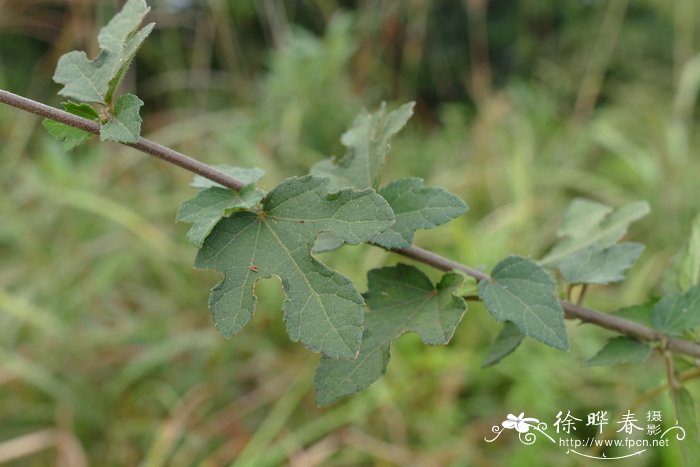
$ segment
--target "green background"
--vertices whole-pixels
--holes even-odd
[[[641,421],[648,410],[662,410],[666,427],[676,418],[668,394],[652,392],[666,383],[664,365],[657,353],[645,364],[609,368],[584,365],[612,334],[590,326],[568,323],[572,351],[560,352],[527,339],[515,353],[490,370],[480,367],[500,326],[474,301],[448,347],[425,347],[415,335],[405,335],[394,345],[388,375],[364,392],[326,409],[315,408],[312,379],[319,357],[288,341],[281,318],[280,285],[273,280],[258,283],[259,306],[253,322],[235,338],[225,341],[214,330],[207,307],[208,289],[220,279],[216,272],[192,270],[195,251],[184,236],[189,226],[173,222],[180,202],[193,195],[190,174],[122,146],[92,142],[67,155],[44,132],[37,117],[2,106],[0,116],[0,460],[14,466],[187,466],[194,465],[463,466],[596,465],[540,438],[533,446],[522,445],[512,430],[491,445],[483,440],[510,412],[552,423],[560,410],[584,419],[587,413],[608,409],[614,436],[615,422],[631,407]],[[415,243],[472,266],[488,270],[511,252],[539,259],[554,242],[561,213],[570,200],[581,195],[615,206],[638,200],[649,201],[653,213],[632,226],[628,238],[648,247],[623,284],[590,287],[585,304],[606,311],[640,303],[671,289],[663,274],[688,236],[692,218],[700,212],[697,191],[700,170],[696,95],[700,84],[700,9],[695,0],[567,0],[303,1],[150,1],[157,27],[140,52],[122,88],[145,100],[143,135],[209,163],[262,167],[269,173],[260,184],[268,190],[287,176],[304,174],[317,160],[344,153],[338,139],[360,109],[417,101],[416,115],[395,139],[382,182],[405,176],[423,177],[429,186],[444,186],[467,201],[471,211],[446,226],[417,234]],[[58,57],[73,48],[95,53],[97,31],[114,13],[117,1],[0,1],[0,87],[58,107],[57,87],[50,79]],[[320,258],[366,290],[366,270],[400,261],[397,257],[370,247],[346,247]],[[681,442],[672,439],[669,448],[651,448],[640,456],[614,465],[679,466]],[[592,430],[580,424],[575,436],[585,439]],[[686,387],[697,396],[698,384],[691,380]],[[610,449],[608,456],[628,454]]]

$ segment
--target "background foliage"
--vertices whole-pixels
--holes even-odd
[[[327,409],[315,408],[311,379],[318,358],[288,340],[279,316],[281,293],[275,280],[259,285],[259,310],[249,328],[229,342],[215,332],[206,305],[209,285],[219,280],[216,272],[191,270],[195,250],[187,245],[187,225],[173,223],[181,199],[191,196],[190,175],[117,145],[90,144],[68,155],[44,133],[35,117],[2,107],[0,116],[0,459],[15,465],[224,465],[234,460],[240,465],[478,465],[578,464],[545,445],[523,446],[515,439],[490,446],[482,438],[509,413],[525,413],[551,422],[559,410],[585,413],[602,409],[619,416],[665,378],[658,356],[643,366],[585,367],[585,363],[610,335],[588,326],[570,326],[571,353],[563,353],[530,341],[494,368],[480,369],[499,328],[479,304],[472,304],[449,347],[424,347],[418,335],[406,335],[394,346],[389,374],[366,391]],[[424,177],[428,186],[444,186],[467,201],[471,211],[450,225],[416,235],[416,243],[468,264],[490,268],[509,253],[539,257],[554,243],[561,212],[572,197],[584,196],[615,206],[646,199],[652,213],[633,226],[628,240],[645,243],[647,249],[620,285],[591,287],[585,303],[605,311],[644,302],[670,287],[661,275],[686,240],[697,213],[698,122],[694,115],[700,75],[700,11],[693,0],[547,1],[305,1],[151,1],[157,28],[141,50],[122,87],[145,100],[143,131],[150,138],[212,163],[263,167],[269,174],[261,184],[268,189],[287,176],[303,173],[326,156],[344,153],[338,138],[360,108],[417,100],[416,116],[395,140],[384,177]],[[51,77],[58,56],[73,48],[97,52],[96,31],[115,12],[116,2],[9,0],[0,3],[0,87],[58,106]],[[396,264],[397,258],[368,247],[346,247],[321,258],[365,289],[367,268]],[[676,447],[651,450],[633,465],[676,465],[679,455]],[[671,424],[672,403],[663,395],[639,404],[638,411],[663,410]],[[697,396],[697,382],[687,386]]]

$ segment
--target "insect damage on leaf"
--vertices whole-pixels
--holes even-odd
[[[320,263],[309,253],[319,231],[331,231],[347,243],[358,244],[374,237],[394,222],[393,213],[384,199],[371,189],[359,191],[345,190],[329,196],[327,179],[310,176],[286,179],[266,196],[260,214],[248,211],[236,212],[218,222],[198,253],[195,264],[199,268],[216,269],[224,273],[224,280],[211,291],[210,304],[215,325],[224,336],[232,336],[249,322],[255,310],[256,300],[253,290],[257,279],[276,276],[281,279],[286,296],[283,308],[287,331],[292,341],[300,341],[311,349],[335,358],[355,358],[359,349],[362,332],[364,301],[350,280]]]

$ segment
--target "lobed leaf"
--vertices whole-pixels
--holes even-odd
[[[75,51],[67,53],[60,58],[53,78],[55,82],[65,85],[58,94],[83,102],[91,102],[107,105],[111,103],[113,94],[123,78],[136,52],[153,28],[153,22],[138,31],[139,26],[150,9],[144,0],[128,0],[121,11],[99,32],[98,40],[101,51],[94,60],[89,60],[84,52]]]
[[[211,292],[210,303],[215,325],[224,336],[232,336],[248,323],[254,312],[256,301],[253,291],[257,279],[275,276],[280,278],[287,298],[284,303],[284,317],[290,338],[334,358],[356,358],[361,341],[364,301],[350,280],[320,263],[309,253],[318,233],[329,230],[351,245],[372,239],[394,222],[393,213],[384,199],[371,189],[360,191],[345,190],[329,195],[328,180],[312,176],[286,179],[266,196],[261,212],[242,211],[220,221],[206,239],[195,260],[195,267],[214,269],[224,272],[224,279]]]
[[[603,248],[613,245],[624,236],[630,224],[649,213],[649,205],[645,202],[635,202],[614,210],[610,207],[599,203],[584,199],[575,199],[565,211],[558,235],[561,239],[539,263],[549,267],[556,267],[567,258],[595,246]]]
[[[590,366],[609,366],[626,363],[640,363],[646,360],[650,355],[652,350],[650,346],[633,338],[625,336],[620,336],[609,339],[603,348],[600,349],[595,356],[588,360],[587,364]]]
[[[144,103],[137,96],[130,94],[126,94],[119,97],[116,102],[114,115],[112,119],[102,125],[99,138],[103,141],[112,141],[124,143],[134,143],[138,142],[140,134],[142,120],[139,114],[139,109]]]
[[[630,243],[617,244],[605,247],[594,245],[567,256],[558,263],[558,268],[567,282],[573,284],[585,283],[590,284],[606,284],[623,280],[625,271],[631,267],[644,250],[644,244]]]
[[[390,148],[389,140],[403,128],[413,112],[414,103],[410,102],[387,114],[384,103],[376,113],[363,113],[357,116],[351,128],[341,137],[341,141],[348,149],[347,154],[339,160],[332,158],[321,161],[312,167],[311,174],[330,178],[329,191],[334,192],[348,187],[362,188],[377,188],[380,170],[382,166]]]
[[[672,293],[663,297],[654,306],[652,310],[652,323],[655,328],[665,334],[674,336],[678,336],[699,326],[700,326],[700,285],[696,285],[684,293]]]
[[[479,294],[490,313],[499,321],[510,321],[523,333],[557,349],[568,350],[568,340],[564,320],[564,313],[555,295],[555,283],[541,266],[529,259],[517,256],[510,256],[496,265],[491,273],[491,280],[484,280],[479,283]]]
[[[458,197],[441,188],[427,188],[422,186],[423,181],[419,178],[409,178],[396,180],[380,190],[379,194],[385,198],[394,212],[396,219],[396,223],[390,227],[372,241],[386,248],[404,248],[411,245],[415,231],[419,229],[429,229],[450,221],[466,212],[469,207]]]
[[[201,247],[205,239],[211,232],[216,224],[224,217],[240,209],[248,209],[253,207],[261,201],[264,195],[263,191],[256,189],[253,184],[245,186],[240,192],[235,192],[225,188],[213,187],[203,190],[194,197],[183,202],[176,216],[176,221],[192,222],[192,226],[186,235],[194,246]]]
[[[416,268],[402,264],[396,266],[374,269],[368,273],[368,292],[364,295],[369,309],[365,315],[365,326],[359,356],[354,360],[338,360],[323,356],[315,377],[318,406],[329,405],[341,397],[355,393],[368,387],[385,373],[390,357],[390,343],[405,332],[416,332],[426,344],[448,344],[467,308],[466,301],[454,294],[464,280],[460,274],[446,273],[435,288],[428,277]]]

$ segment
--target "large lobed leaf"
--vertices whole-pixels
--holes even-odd
[[[490,313],[499,321],[510,321],[524,334],[558,349],[568,350],[568,340],[564,320],[564,313],[555,295],[555,284],[544,269],[532,260],[517,256],[510,256],[496,265],[491,273],[491,280],[484,280],[479,283],[479,294]]]
[[[316,237],[322,231],[331,231],[351,245],[371,239],[394,222],[393,213],[384,199],[371,189],[360,191],[344,190],[334,194],[328,194],[328,180],[311,176],[286,179],[266,196],[261,212],[243,211],[221,220],[206,239],[195,260],[195,267],[216,269],[224,273],[224,279],[211,292],[210,303],[215,325],[224,336],[232,336],[248,323],[254,312],[256,301],[254,287],[258,278],[280,277],[287,298],[284,304],[284,317],[290,338],[334,358],[356,358],[361,341],[364,301],[350,280],[325,266],[311,256],[310,251]]]
[[[59,60],[53,80],[65,86],[59,91],[60,95],[80,101],[97,103],[105,105],[111,103],[113,93],[121,81],[138,49],[153,29],[154,24],[152,23],[139,30],[139,26],[150,9],[144,0],[128,0],[122,10],[99,32],[98,41],[101,51],[94,60],[89,60],[84,52],[73,51],[62,56]]]
[[[427,276],[414,267],[400,264],[394,267],[387,267],[373,270],[368,273],[368,291],[364,297],[369,308],[365,316],[365,328],[359,355],[355,360],[341,360],[323,357],[315,377],[318,405],[329,405],[342,396],[353,394],[368,387],[385,373],[389,360],[391,342],[405,332],[417,332],[425,343],[435,345],[448,343],[467,308],[466,302],[455,294],[463,282],[461,274],[446,273],[435,288]]]
[[[342,136],[341,141],[348,149],[347,154],[338,161],[333,158],[324,160],[312,167],[311,174],[328,177],[330,181],[329,188],[331,192],[351,187],[360,188],[377,188],[380,170],[382,166],[390,148],[389,141],[391,137],[401,130],[413,113],[414,102],[410,102],[401,106],[395,110],[388,113],[384,104],[376,113],[363,113],[357,116],[351,128]]]

